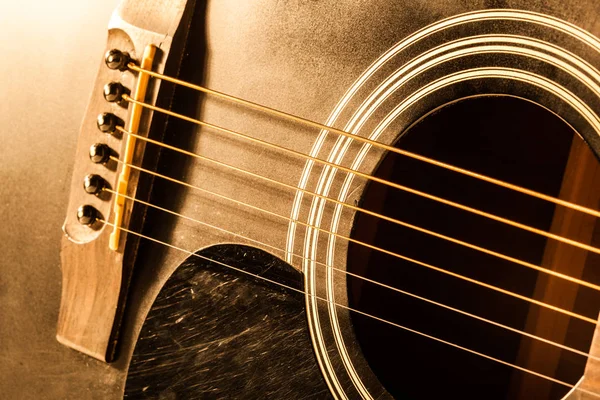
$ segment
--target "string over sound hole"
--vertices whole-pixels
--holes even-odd
[[[533,103],[510,97],[480,97],[449,105],[426,117],[402,135],[398,147],[563,199],[568,194],[570,201],[595,208],[600,195],[591,169],[600,171],[596,158],[575,132],[558,117]],[[489,360],[373,320],[351,312],[358,340],[369,364],[388,391],[397,398],[436,399],[454,397],[478,399],[558,399],[565,395],[568,388]],[[348,293],[351,307],[563,381],[575,383],[583,373],[587,358],[539,341],[420,300],[348,276]],[[514,328],[587,352],[595,326],[584,322],[414,264],[350,243],[348,271]],[[413,230],[359,213],[354,222],[353,238],[511,291],[579,313],[596,316],[600,300],[598,292]],[[569,275],[593,281],[593,269],[598,267],[598,259],[595,254],[459,210],[375,183],[370,183],[362,200],[364,208]],[[394,154],[388,154],[376,170],[377,176],[479,209],[596,246],[592,232],[597,231],[595,218],[508,190]],[[580,227],[575,233],[565,230],[565,221]],[[575,182],[584,183],[585,191],[578,193]]]

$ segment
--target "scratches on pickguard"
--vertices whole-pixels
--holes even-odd
[[[308,334],[304,305],[304,297],[298,293],[240,273],[234,273],[219,265],[192,257],[176,270],[160,293],[151,309],[142,329],[129,370],[125,393],[127,398],[228,398],[317,399],[330,397],[317,365]],[[299,272],[281,261],[259,250],[243,246],[218,246],[202,253],[212,259],[221,261],[302,290],[302,276]]]

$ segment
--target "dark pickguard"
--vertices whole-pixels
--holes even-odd
[[[212,262],[191,255],[171,276],[156,299],[144,323],[130,364],[124,398],[189,399],[193,398],[280,399],[313,399],[330,398],[329,391],[320,373],[308,333],[303,294],[232,270]],[[298,289],[303,290],[302,274],[283,262],[259,250],[244,246],[219,245],[197,253]]]

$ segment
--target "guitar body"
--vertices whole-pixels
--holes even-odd
[[[231,135],[174,118],[165,119],[164,143],[294,186],[294,190],[169,150],[146,146],[158,174],[188,183],[188,187],[156,176],[147,184],[149,202],[179,215],[148,207],[139,231],[150,240],[139,240],[113,363],[105,364],[53,344],[57,385],[50,383],[46,398],[310,398],[439,398],[448,393],[466,398],[527,398],[518,388],[521,381],[503,368],[472,361],[470,372],[451,371],[452,357],[441,368],[428,370],[426,364],[444,364],[435,358],[440,344],[419,346],[426,362],[415,364],[414,344],[403,336],[370,339],[396,343],[387,360],[366,351],[371,333],[385,328],[365,325],[350,310],[369,292],[343,273],[373,274],[375,263],[368,253],[357,251],[345,237],[366,241],[375,237],[355,210],[306,194],[306,190],[350,204],[369,205],[378,210],[410,208],[402,199],[387,207],[374,184],[365,179]],[[385,143],[402,146],[403,138],[437,112],[466,100],[492,95],[523,102],[555,118],[547,126],[564,125],[580,134],[597,158],[600,147],[596,69],[600,67],[600,6],[595,1],[501,2],[446,3],[442,2],[270,1],[257,2],[219,1],[196,4],[187,26],[178,78]],[[371,175],[385,174],[385,150],[182,87],[174,88],[171,110]],[[539,276],[508,267],[502,270],[508,282],[522,281],[521,290],[533,294]],[[525,325],[529,310],[509,301],[486,298],[496,308],[507,307],[515,324]],[[415,310],[394,298],[388,299],[380,318],[398,318]],[[463,305],[472,304],[479,294],[449,281],[437,281],[433,295],[446,291],[469,293]],[[516,362],[520,341],[482,330],[491,342],[508,343]],[[554,209],[532,205],[522,209],[525,217],[540,209],[540,220],[549,228]],[[524,239],[523,251],[541,259],[546,242]],[[571,144],[570,138],[554,141],[564,170]],[[11,397],[34,397],[35,390],[20,384],[7,390]],[[595,327],[571,322],[570,329],[577,328],[588,347]],[[529,179],[524,172],[523,182],[534,185],[549,167],[532,168]],[[550,398],[562,398],[569,389],[550,385],[544,393]],[[431,282],[433,278],[415,271],[397,279]],[[580,379],[586,362],[580,359],[567,378]],[[559,195],[561,180],[539,188]],[[429,310],[420,310],[446,326],[453,323]],[[48,368],[33,365],[28,373],[41,378]],[[487,383],[487,375],[503,376],[501,383]],[[59,308],[55,300],[41,303],[45,309]],[[0,376],[10,376],[13,363],[1,370]],[[392,238],[409,243],[412,239],[398,234]],[[465,155],[456,154],[451,163],[458,164]],[[492,348],[501,357],[504,347]],[[506,311],[489,317],[505,318]],[[2,329],[0,340],[10,335]],[[220,198],[197,188],[220,194]]]

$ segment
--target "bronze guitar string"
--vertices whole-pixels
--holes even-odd
[[[128,165],[132,168],[192,189],[200,191],[208,194],[263,213],[288,221],[292,221],[304,226],[312,228],[324,233],[326,233],[371,249],[393,257],[407,261],[450,276],[479,285],[488,289],[496,291],[519,299],[581,320],[593,324],[597,324],[597,320],[542,302],[489,284],[488,284],[441,268],[376,246],[354,239],[350,237],[315,226],[302,221],[285,216],[276,213],[220,194],[161,174],[147,169],[130,164]],[[121,164],[127,164],[114,156],[110,156],[110,159]]]
[[[227,268],[287,289],[316,299],[359,314],[378,321],[412,333],[487,359],[518,370],[538,377],[574,390],[600,398],[600,394],[578,387],[574,385],[540,373],[505,361],[448,341],[436,337],[402,325],[367,313],[339,303],[333,302],[321,297],[307,292],[275,281],[270,279],[244,270],[228,264],[187,250],[134,231],[121,227],[116,228],[128,233],[153,242],[185,253],[189,255],[223,266]],[[109,226],[115,227],[115,225],[107,221],[97,218],[97,221]]]
[[[370,176],[348,168],[298,152],[294,150],[279,146],[272,143],[266,142],[241,133],[232,131],[200,120],[195,120],[191,118],[141,102],[137,102],[140,105],[158,112],[163,112],[168,115],[224,132],[229,133],[241,138],[273,148],[329,166],[333,168],[387,185],[417,195],[469,212],[534,233],[599,254],[600,254],[600,248],[593,247],[580,242],[534,228],[491,214],[440,198],[375,177]],[[318,123],[288,114],[254,103],[218,92],[211,91],[210,89],[203,88],[205,93],[214,94],[227,99],[259,109],[273,113],[280,116],[288,116],[295,121],[305,123],[311,126],[337,133],[343,136],[376,146],[393,152],[456,172],[510,189],[544,200],[595,216],[600,216],[600,212],[572,203],[536,192],[514,185],[456,167],[390,146],[353,135],[344,131],[337,130]],[[544,342],[589,358],[597,358],[588,354],[528,333],[486,319],[445,305],[401,290],[333,267],[324,264],[317,261],[316,263],[364,280],[424,301],[482,321],[534,339],[540,340]],[[302,291],[298,291],[312,296],[322,301],[326,301],[335,305],[397,327],[463,350],[512,367],[569,387],[573,387],[572,385],[521,367],[503,361],[472,350],[414,330],[363,312],[327,300]],[[600,290],[600,286],[571,277],[556,273],[538,266],[533,267],[539,271],[543,272],[566,279],[572,282],[598,290]],[[587,322],[596,323],[597,321],[556,307],[529,299],[532,303],[558,311],[576,318],[582,319]],[[333,201],[346,207],[350,206],[349,204],[298,188],[275,180],[270,181],[297,190],[325,199],[327,201]],[[467,280],[484,286],[494,290],[498,290],[502,292],[524,300],[523,296],[500,289],[465,277],[455,276],[458,278]],[[321,232],[325,232],[350,241],[354,241],[352,239],[293,219],[277,215],[286,219],[316,229]],[[458,244],[465,245],[476,250],[482,251],[488,254],[495,255],[494,253],[486,249],[479,250],[475,245],[459,243],[453,238],[447,238],[442,235],[433,232],[434,236],[453,241]],[[378,251],[382,251],[387,254],[392,253],[367,244],[356,241],[359,244],[368,246]],[[224,230],[228,233],[256,242],[256,240]],[[203,222],[172,212],[172,214],[201,223]],[[403,256],[397,255],[400,258],[422,265],[424,264],[414,260],[408,259]],[[286,252],[286,251],[264,243],[261,244],[279,251]],[[510,257],[500,254],[500,257],[514,262]],[[135,104],[136,102],[126,96],[124,99]],[[198,85],[186,84],[185,86],[200,90],[194,87]],[[523,265],[524,261],[515,259],[517,264]],[[435,270],[442,272],[441,268],[430,266]],[[239,170],[242,172],[248,173],[261,177],[248,171]],[[265,210],[261,210],[272,215],[277,214]],[[383,216],[377,216],[380,218],[389,219],[389,217]],[[173,148],[173,150],[184,152],[180,149]],[[600,396],[592,392],[588,393],[596,396]],[[208,161],[217,161],[206,158],[204,159]],[[136,199],[126,197],[134,202]],[[169,210],[163,209],[161,211],[170,212]],[[146,206],[153,206],[147,202]],[[305,259],[307,259],[298,255],[293,255]],[[369,210],[356,210],[364,212]],[[457,275],[450,272],[451,276]],[[423,228],[417,229],[423,232]],[[124,133],[128,132],[121,128]],[[399,221],[401,225],[406,224]],[[222,230],[222,228],[212,227]],[[258,207],[250,206],[256,209]],[[448,270],[443,273],[449,273]],[[228,167],[232,166],[222,165]],[[182,249],[178,249],[184,251],[188,252]],[[145,138],[139,137],[144,140]],[[161,145],[161,143],[155,143]]]
[[[409,151],[404,150],[373,140],[356,135],[337,128],[331,127],[318,122],[314,121],[247,100],[175,78],[149,70],[144,69],[130,61],[127,66],[130,70],[147,74],[155,78],[160,79],[240,104],[286,119],[319,129],[327,131],[392,152],[452,171],[461,174],[512,190],[597,217],[600,217],[600,211],[583,206],[500,180],[420,155]]]
[[[500,323],[465,311],[395,287],[327,264],[313,260],[298,254],[293,254],[294,257],[304,260],[312,261],[316,264],[335,271],[396,292],[419,300],[460,314],[480,321],[542,342],[584,357],[600,361],[600,357],[595,357],[588,353],[515,328]],[[223,228],[176,212],[160,206],[138,199],[125,195],[121,195],[126,199],[190,221],[224,233],[230,235],[258,244],[279,252],[286,253],[284,249]],[[117,192],[108,188],[103,188],[102,190],[115,195]]]
[[[122,98],[128,102],[139,105],[145,108],[165,114],[170,116],[213,129],[271,148],[291,154],[298,157],[311,160],[316,162],[372,181],[434,201],[465,211],[502,223],[543,236],[577,247],[599,254],[600,254],[600,249],[589,245],[523,224],[455,202],[401,185],[393,182],[370,175],[315,157],[281,146],[255,138],[249,135],[231,130],[158,107],[136,100],[125,94]],[[125,133],[128,132],[118,126],[119,130]],[[475,248],[465,244],[466,242],[459,243],[468,247]],[[600,290],[599,285],[596,290]]]
[[[599,291],[600,291],[600,286],[592,283],[557,272],[495,251],[445,235],[393,218],[356,206],[343,202],[339,200],[304,189],[300,189],[295,186],[242,169],[213,159],[166,144],[165,143],[134,134],[118,126],[118,130],[125,134],[131,135],[141,140],[199,159],[260,179],[270,182],[288,189],[301,191],[302,192],[343,206],[393,223],[441,239],[511,262],[532,269]],[[570,239],[563,238],[564,240],[569,241]]]

